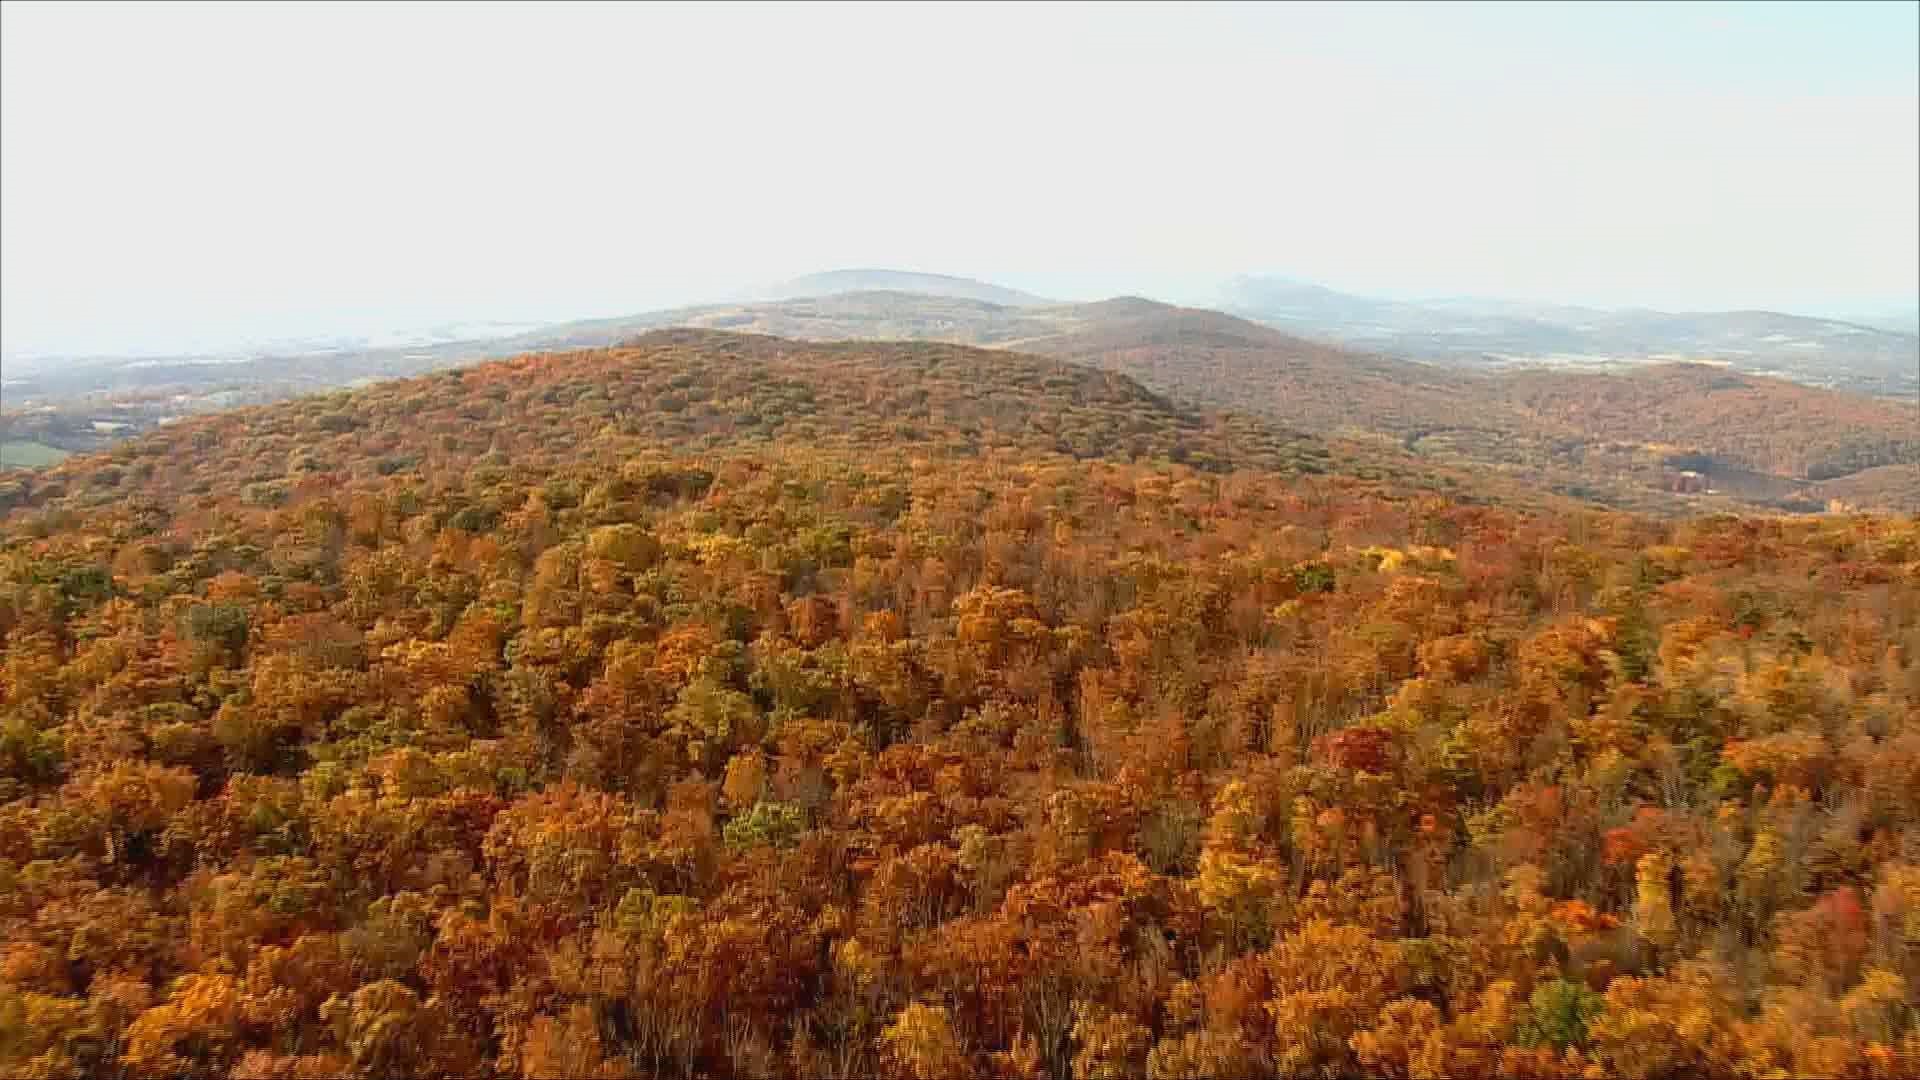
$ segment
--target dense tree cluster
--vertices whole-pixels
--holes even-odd
[[[15,484],[0,554],[0,1072],[41,1077],[625,1076],[990,1078],[1907,1076],[1920,1068],[1920,523],[1867,516],[1657,522],[1606,513],[1531,514],[1328,472],[1310,443],[1172,411],[1123,379],[945,347],[831,347],[692,336],[607,352],[536,358],[188,423]]]

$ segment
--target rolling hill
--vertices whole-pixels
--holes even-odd
[[[1712,365],[1668,364],[1621,373],[1602,374],[1546,370],[1517,371],[1501,377],[1496,384],[1509,401],[1535,416],[1577,428],[1591,438],[1682,446],[1700,455],[1699,470],[1728,466],[1816,483],[1884,466],[1920,464],[1920,416],[1913,405],[1853,394],[1820,390],[1777,379],[1753,377]]]
[[[12,503],[72,497],[90,505],[137,491],[142,499],[190,498],[195,492],[244,489],[269,502],[302,485],[342,483],[416,468],[420,454],[406,450],[422,430],[434,432],[432,459],[518,461],[562,455],[582,462],[609,461],[645,450],[695,451],[716,447],[900,448],[969,456],[1000,452],[1181,463],[1204,470],[1326,471],[1331,455],[1321,440],[1282,427],[1176,403],[1123,375],[1026,354],[925,342],[806,343],[723,331],[673,329],[651,332],[619,347],[543,353],[369,387],[349,394],[314,395],[278,405],[231,410],[170,425],[98,456],[23,477],[10,492]]]
[[[1475,400],[1480,380],[1445,368],[1318,344],[1216,311],[1176,307],[1138,298],[1124,298],[1061,309],[1061,325],[1053,331],[1008,342],[1006,346],[1127,373],[1153,388],[1220,407],[1243,410],[1317,432],[1349,435],[1386,434],[1396,436],[1445,424],[1483,423],[1511,430],[1522,422],[1497,401],[1481,401],[1473,418],[1463,413],[1463,402]]]

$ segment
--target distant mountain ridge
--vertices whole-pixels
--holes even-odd
[[[1920,337],[1886,326],[1760,310],[1669,312],[1646,309],[1609,309],[1486,298],[1390,300],[1345,293],[1279,277],[1239,276],[1223,284],[1212,306],[1309,338],[1408,357],[1475,367],[1530,365],[1578,366],[1673,361],[1719,362],[1749,374],[1777,376],[1810,385],[1846,389],[1886,396],[1908,396],[1920,389]]]
[[[980,301],[1011,307],[1043,306],[1054,302],[1019,290],[965,277],[881,268],[851,268],[811,274],[747,291],[739,299],[749,302],[770,302],[862,292],[897,292]]]
[[[1194,307],[1222,311],[1322,343],[1472,369],[1535,365],[1584,367],[1686,361],[1719,362],[1746,373],[1775,376],[1810,385],[1902,398],[1920,392],[1920,335],[1905,330],[1920,314],[1894,308],[1853,321],[1758,310],[1687,312],[1603,308],[1481,297],[1394,300],[1337,291],[1314,283],[1267,275],[1242,275],[1228,279]],[[903,329],[893,336],[979,342],[978,333],[942,334],[941,321],[979,321],[979,311],[933,312],[933,307],[971,303],[1031,313],[1072,307],[1013,288],[960,276],[871,267],[831,270],[748,290],[731,300],[613,317],[534,325],[476,321],[374,336],[292,339],[245,349],[177,356],[9,357],[9,388],[18,398],[116,391],[163,382],[177,373],[196,383],[217,364],[216,380],[229,383],[252,379],[294,386],[328,382],[326,371],[349,373],[334,383],[406,373],[457,358],[509,355],[523,349],[611,342],[608,334],[687,324],[796,336],[793,326],[749,325],[775,313],[764,306],[816,300],[818,318],[848,306],[845,298],[886,293]],[[888,334],[889,325],[872,325],[869,299],[854,304],[861,334]]]
[[[1911,335],[1920,335],[1920,305],[1855,312],[1845,315],[1842,321],[1881,330]]]

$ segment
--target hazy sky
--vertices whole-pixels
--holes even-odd
[[[644,310],[834,266],[889,266],[973,275],[1071,296],[1130,291],[1174,295],[1218,274],[1267,270],[1360,290],[1691,307],[1755,306],[1826,310],[1914,302],[1920,278],[1920,3],[1668,6],[849,6],[123,6],[5,4],[0,21],[0,335],[8,351],[161,351],[248,338],[419,326],[446,320],[541,320]]]

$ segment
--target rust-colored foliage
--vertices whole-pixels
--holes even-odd
[[[1708,519],[1672,524],[1612,514],[1544,515],[1457,500],[1408,484],[1333,474],[1315,445],[1181,411],[1118,376],[941,346],[812,346],[673,334],[630,349],[540,357],[185,423],[33,477],[0,532],[0,1074],[28,1076],[1021,1077],[1909,1076],[1920,1072],[1920,526],[1905,518]]]

